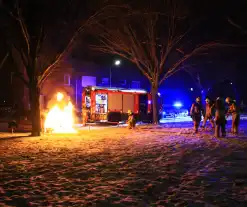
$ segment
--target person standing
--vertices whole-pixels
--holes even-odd
[[[205,103],[206,101],[206,108],[203,122],[202,127],[203,128],[205,128],[205,126],[208,119],[210,123],[213,129],[214,129],[215,125],[212,114],[214,113],[212,112],[214,107],[214,105],[209,98],[206,98]]]
[[[127,122],[128,126],[128,129],[132,129],[135,128],[136,122],[134,115],[134,113],[130,110],[128,110],[128,118]]]
[[[231,99],[230,97],[227,97],[225,101],[228,105],[229,107],[227,112],[227,116],[232,115],[232,125],[231,132],[234,134],[238,134],[239,132],[240,116],[240,110],[236,103],[236,101]]]
[[[83,104],[82,111],[82,125],[85,126],[86,126],[87,120],[88,122],[88,111],[86,105],[87,104]]]
[[[222,99],[223,98],[218,97],[216,100],[215,105],[215,121],[216,125],[215,130],[215,137],[219,138],[220,136],[220,130],[221,132],[222,137],[225,137],[226,135],[225,125],[226,125],[225,111],[225,107],[224,102]]]
[[[193,121],[194,125],[194,132],[197,133],[198,133],[198,129],[200,124],[201,118],[203,111],[203,110],[201,102],[201,98],[199,97],[197,97],[196,100],[197,101],[193,103],[190,110],[190,115]]]

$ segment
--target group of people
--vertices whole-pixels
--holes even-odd
[[[205,111],[204,109],[201,102],[201,98],[197,97],[195,102],[192,105],[190,111],[190,115],[193,121],[194,125],[194,129],[195,133],[198,133],[198,129],[200,125],[202,114],[204,118],[202,128],[205,128],[206,122],[209,121],[212,127],[215,131],[215,135],[216,137],[220,137],[220,131],[221,133],[221,137],[225,137],[226,135],[226,122],[227,124],[226,118],[230,115],[232,115],[232,124],[231,133],[236,134],[240,133],[239,132],[240,116],[240,110],[236,103],[237,102],[229,97],[227,97],[225,101],[228,106],[228,108],[226,111],[224,100],[220,97],[217,98],[214,102],[208,98],[207,97],[205,101],[206,103]]]

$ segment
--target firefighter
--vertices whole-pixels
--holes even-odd
[[[225,125],[226,125],[225,111],[225,107],[224,102],[222,99],[223,98],[218,97],[216,100],[215,105],[215,121],[216,125],[215,130],[215,137],[219,138],[220,136],[220,130],[221,132],[222,137],[225,137],[226,135]]]
[[[87,104],[83,104],[82,111],[82,125],[85,126],[86,126],[87,120],[88,122],[88,111],[86,105]]]
[[[202,128],[205,128],[205,126],[208,119],[210,123],[213,129],[214,129],[215,125],[212,114],[214,113],[212,112],[214,107],[214,105],[209,98],[206,98],[205,103],[206,101],[206,108],[204,116],[203,125],[202,123]]]
[[[198,133],[198,129],[200,124],[201,118],[201,117],[203,110],[201,103],[201,98],[199,97],[197,97],[196,100],[197,101],[193,103],[190,110],[190,115],[193,121],[194,125],[194,129],[195,133]]]
[[[18,122],[17,124],[16,120],[12,120],[12,121],[8,123],[8,128],[12,130],[11,131],[13,134],[18,127]]]
[[[231,99],[230,97],[227,97],[225,101],[229,106],[227,113],[227,116],[232,115],[232,125],[231,132],[234,134],[238,134],[239,130],[240,118],[240,112],[239,108],[236,103],[236,101]]]
[[[134,115],[134,113],[130,110],[128,110],[128,119],[127,123],[128,125],[128,129],[132,129],[135,128],[136,122]]]

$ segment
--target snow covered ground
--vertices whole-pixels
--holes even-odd
[[[11,138],[12,135],[0,134],[0,185],[0,206],[107,206],[200,206],[247,206],[247,137],[246,133],[247,127],[247,121],[242,121],[240,137],[229,136],[224,139],[217,139],[213,137],[213,133],[209,129],[201,132],[197,135],[192,134],[190,122],[168,123],[161,126],[141,125],[134,130],[129,130],[123,127],[95,128],[88,130],[81,130],[79,134],[73,135],[48,135],[40,137],[19,137],[29,134],[17,134],[15,138]]]
[[[160,120],[160,123],[170,123],[185,122],[191,122],[192,120],[190,116],[178,116],[175,118],[164,118]],[[247,115],[241,115],[241,120],[247,120]],[[230,116],[226,119],[230,121],[231,119],[232,121],[232,117]],[[202,119],[203,121],[203,116]]]

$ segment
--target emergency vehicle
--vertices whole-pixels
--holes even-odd
[[[126,121],[128,117],[127,113],[129,109],[134,113],[136,118],[138,121],[149,122],[151,121],[151,112],[152,107],[151,102],[151,94],[146,91],[147,90],[135,89],[113,88],[93,86],[88,86],[90,87],[85,87],[82,93],[82,105],[87,107],[88,115],[88,120],[91,122],[100,122],[117,123]]]

